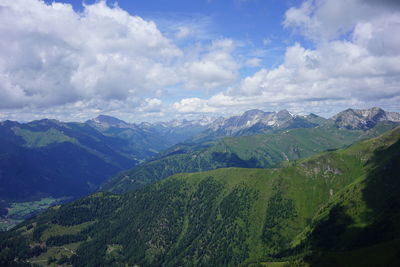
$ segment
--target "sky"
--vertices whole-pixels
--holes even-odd
[[[148,0],[144,1],[124,0],[117,1],[35,0],[0,0],[0,120],[26,121],[49,118],[65,121],[84,121],[100,114],[107,114],[132,122],[196,118],[202,115],[229,116],[256,108],[266,111],[288,110],[296,114],[316,113],[327,118],[346,108],[369,108],[378,106],[388,111],[400,111],[400,0]]]

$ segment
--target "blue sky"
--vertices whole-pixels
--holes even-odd
[[[187,1],[182,0],[114,1],[74,1],[5,0],[0,3],[0,114],[0,120],[10,119],[25,121],[47,117],[70,121],[82,121],[102,113],[116,116],[129,121],[150,121],[197,117],[203,114],[229,116],[255,107],[269,112],[284,109],[300,114],[312,112],[328,117],[348,107],[363,108],[378,106],[390,111],[400,111],[400,33],[400,8],[397,0],[209,0]]]

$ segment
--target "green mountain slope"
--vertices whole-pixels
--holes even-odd
[[[339,129],[333,125],[327,125],[316,128],[294,129],[274,134],[265,134],[237,137],[224,138],[211,142],[178,145],[154,160],[141,164],[130,170],[121,173],[109,179],[102,185],[102,189],[118,193],[125,192],[162,179],[177,173],[188,172],[196,172],[228,167],[261,168],[269,168],[277,166],[284,161],[300,159],[330,149],[335,149],[352,144],[356,141],[376,136],[389,129],[395,127],[395,123],[381,123],[372,129],[367,131]]]
[[[400,213],[399,207],[400,127],[379,137],[358,143],[348,148],[324,153],[292,163],[278,169],[259,169],[229,168],[197,173],[177,174],[159,182],[122,195],[100,192],[70,204],[52,208],[46,212],[21,224],[15,230],[0,235],[0,265],[12,262],[46,264],[67,263],[77,266],[226,266],[253,265],[264,262],[286,262],[291,265],[324,266],[331,258],[342,264],[336,266],[358,266],[355,259],[367,251],[376,257],[374,262],[387,263],[399,263],[397,248],[384,249],[395,244],[400,237],[399,219]]]
[[[316,215],[313,222],[307,230],[301,246],[306,247],[306,261],[312,266],[397,266],[400,262],[400,169],[400,155],[399,128],[378,139],[374,139],[355,145],[345,152],[350,155],[355,155],[363,160],[366,173],[342,190],[322,209]]]

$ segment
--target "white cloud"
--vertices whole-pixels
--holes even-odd
[[[32,106],[51,106],[94,98],[105,99],[125,99],[133,95],[138,96],[151,92],[156,88],[176,83],[178,79],[175,72],[171,69],[171,62],[182,56],[181,50],[163,36],[154,23],[129,14],[120,8],[107,6],[105,2],[101,1],[93,5],[86,5],[83,14],[75,13],[70,5],[58,3],[48,5],[41,1],[29,0],[7,0],[0,3],[0,64],[0,84],[1,108]]]
[[[156,98],[146,98],[141,104],[141,105],[138,109],[138,111],[143,112],[149,112],[153,113],[154,112],[158,112],[162,111],[162,102],[160,99]]]
[[[188,89],[213,89],[222,87],[230,84],[238,78],[238,71],[239,67],[232,55],[235,46],[233,41],[229,39],[222,39],[213,42],[205,51],[201,50],[184,64],[181,71],[185,87]]]
[[[264,39],[263,40],[263,45],[268,46],[266,45],[270,45],[272,42],[272,40],[268,38]]]
[[[197,98],[185,98],[180,101],[173,104],[173,107],[176,111],[186,113],[200,113],[215,112],[216,110],[215,108],[211,108],[203,99]]]
[[[283,64],[271,69],[261,69],[253,75],[245,78],[238,85],[205,100],[199,101],[203,107],[213,108],[220,112],[259,107],[266,109],[275,107],[301,111],[306,109],[320,111],[325,109],[325,113],[331,113],[333,109],[337,111],[344,107],[365,107],[376,105],[393,109],[400,109],[399,101],[400,97],[400,35],[394,34],[400,31],[400,12],[387,9],[377,9],[361,1],[329,0],[322,1],[306,1],[298,8],[292,8],[287,11],[284,23],[286,27],[296,28],[300,33],[314,41],[315,48],[306,48],[298,43],[286,48]],[[346,31],[347,38],[342,37]]]
[[[260,66],[260,65],[262,61],[260,58],[250,58],[252,59],[248,59],[245,63],[246,66],[252,67],[256,67]]]
[[[189,27],[185,26],[182,26],[178,27],[178,32],[177,30],[176,36],[179,40],[180,39],[188,37],[192,32],[192,31]]]

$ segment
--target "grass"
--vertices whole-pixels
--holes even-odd
[[[51,224],[50,228],[46,229],[43,233],[41,237],[41,239],[46,240],[51,237],[54,236],[65,235],[69,234],[71,235],[76,234],[80,232],[87,227],[96,222],[94,221],[89,221],[91,222],[86,222],[81,224],[70,226],[64,226],[55,224]]]
[[[33,264],[37,264],[43,266],[60,266],[56,263],[47,264],[48,259],[52,257],[53,258],[58,259],[63,257],[64,256],[69,257],[73,255],[81,243],[82,242],[75,242],[77,243],[73,243],[62,246],[56,247],[50,247],[46,252],[41,254],[37,257],[36,257],[29,259],[29,262]]]

